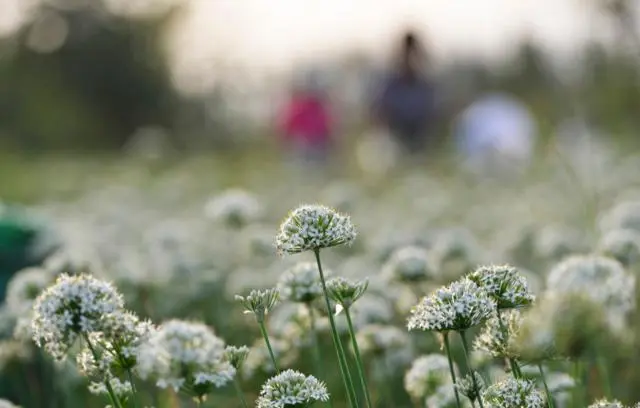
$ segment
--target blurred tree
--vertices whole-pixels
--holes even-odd
[[[633,1],[627,0],[600,0],[601,4],[604,9],[610,16],[613,20],[616,27],[619,31],[621,39],[628,41],[635,50],[635,55],[640,58],[640,35],[638,31],[638,23],[634,8]]]
[[[174,8],[165,13],[144,18],[125,17],[112,14],[101,1],[75,2],[82,6],[68,8],[69,1],[49,0],[38,7],[31,20],[10,38],[0,39],[0,134],[4,140],[26,149],[59,148],[113,148],[122,146],[138,127],[148,125],[171,128],[179,99],[172,87],[166,59],[161,45],[162,33],[178,10]]]

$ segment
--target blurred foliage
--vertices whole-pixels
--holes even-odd
[[[162,31],[170,21],[175,10],[161,16],[134,20],[109,14],[100,1],[78,9],[56,7],[56,2],[47,2],[40,5],[32,19],[12,37],[0,40],[0,130],[4,140],[18,148],[33,150],[55,147],[94,148],[120,147],[139,126],[150,125],[171,127],[178,98],[171,84],[167,63],[160,40]]]

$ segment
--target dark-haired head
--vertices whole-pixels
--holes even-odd
[[[403,34],[399,58],[400,58],[399,67],[403,74],[404,75],[413,76],[418,75],[419,65],[418,61],[422,59],[423,55],[423,51],[421,43],[417,34],[413,31],[407,31],[404,35]]]
[[[417,36],[411,30],[404,34],[403,43],[405,51],[415,50],[417,48],[418,42]]]

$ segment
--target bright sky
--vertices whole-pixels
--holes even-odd
[[[212,60],[222,61],[229,66],[265,72],[285,68],[294,60],[357,48],[381,54],[387,51],[394,34],[406,23],[421,30],[429,36],[434,56],[439,59],[460,53],[472,53],[490,56],[498,56],[508,52],[522,35],[529,34],[542,41],[552,49],[566,53],[594,33],[601,35],[604,31],[588,5],[601,0],[185,0],[189,8],[183,21],[175,31],[171,42],[177,71],[185,76],[197,76],[204,70],[211,74]],[[32,0],[0,0],[0,33],[14,26]],[[159,0],[108,0],[115,3],[157,6]],[[174,0],[163,0],[159,3],[166,3]]]
[[[294,56],[355,46],[362,46],[369,49],[386,45],[389,36],[404,23],[414,24],[431,36],[438,55],[443,56],[462,51],[498,54],[521,34],[527,31],[559,48],[567,48],[584,39],[589,31],[590,15],[584,3],[591,0],[308,0],[191,0],[191,11],[180,41],[183,55],[198,54],[205,50],[256,66],[275,67],[286,64]]]

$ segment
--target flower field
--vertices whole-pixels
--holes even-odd
[[[39,236],[32,250],[39,262],[11,277],[0,312],[0,390],[0,407],[47,408],[61,407],[168,408],[180,407],[485,408],[538,408],[637,407],[640,402],[640,315],[637,309],[640,258],[640,158],[603,149],[574,149],[542,159],[529,171],[482,178],[442,166],[396,169],[384,174],[345,171],[336,178],[308,169],[258,162],[243,168],[199,163],[162,168],[153,162],[84,173],[71,195],[44,194],[23,209]],[[81,168],[71,178],[50,183],[63,183],[67,190]]]

